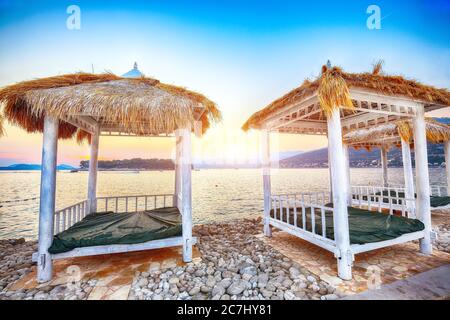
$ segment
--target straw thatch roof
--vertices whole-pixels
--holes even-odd
[[[400,96],[421,101],[428,104],[434,104],[450,106],[450,92],[446,89],[440,89],[422,84],[417,81],[407,79],[401,76],[385,75],[382,71],[382,62],[374,65],[372,72],[358,73],[348,73],[337,67],[323,66],[322,71],[319,77],[313,81],[305,80],[301,86],[295,89],[278,99],[274,101],[263,109],[253,114],[245,123],[241,128],[246,131],[251,128],[259,128],[264,120],[272,114],[289,105],[301,101],[317,92],[320,104],[326,116],[335,106],[344,106],[351,109],[353,106],[350,99],[349,89],[354,88],[366,89],[389,96]]]
[[[402,139],[407,142],[413,143],[413,129],[411,120],[404,120],[380,125],[365,129],[352,130],[343,136],[343,141],[348,144],[357,145],[362,145],[371,143],[381,145],[385,143],[389,140],[393,141],[397,143]],[[438,122],[431,118],[426,118],[426,133],[428,141],[432,143],[441,143],[450,140],[450,126],[446,124]],[[391,140],[394,138],[398,138],[395,140]]]
[[[220,120],[221,114],[214,103],[201,94],[187,90],[183,88],[161,83],[157,80],[150,78],[123,78],[109,73],[103,74],[75,73],[21,82],[0,89],[0,103],[3,103],[3,117],[12,124],[17,125],[29,132],[42,132],[44,115],[49,115],[60,119],[59,138],[71,138],[78,132],[77,136],[89,136],[64,120],[66,116],[87,115],[99,121],[101,126],[118,126],[122,132],[140,135],[170,133],[179,128],[184,127],[189,123],[193,124],[196,116],[200,117],[203,133],[209,128],[211,122]]]

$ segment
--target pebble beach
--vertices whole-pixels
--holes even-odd
[[[202,300],[206,299],[223,300],[261,300],[265,299],[276,300],[332,300],[342,298],[343,294],[337,291],[335,287],[323,281],[306,269],[264,243],[255,236],[262,231],[261,218],[254,219],[242,219],[226,222],[205,224],[195,226],[193,232],[198,239],[197,246],[202,257],[198,261],[163,269],[157,264],[153,264],[144,272],[135,271],[128,297],[129,300]],[[34,264],[31,260],[31,255],[37,248],[37,242],[20,239],[0,240],[0,300],[79,300],[88,299],[89,295],[96,284],[97,279],[82,280],[75,286],[64,284],[41,286],[32,289],[10,290],[12,284],[31,272]],[[438,238],[435,242],[435,249],[449,253],[449,226],[444,223],[435,228],[438,233]]]

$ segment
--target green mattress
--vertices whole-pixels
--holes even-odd
[[[132,213],[117,213],[107,212],[90,214],[83,219],[66,230],[54,236],[53,242],[49,250],[50,253],[55,254],[69,251],[75,248],[82,247],[118,244],[135,244],[149,241],[177,236],[181,236],[182,232],[181,216],[178,208],[172,207],[151,210]]]
[[[352,207],[348,207],[348,213],[350,240],[350,244],[361,244],[377,242],[396,238],[404,234],[424,230],[424,224],[420,221],[416,219],[411,219],[399,216],[380,213]],[[333,217],[331,212],[325,212],[325,230],[326,238],[334,239]],[[322,236],[322,230],[321,211],[316,209],[314,213],[315,223],[315,233]],[[292,208],[287,216],[286,209],[283,209],[282,221],[294,225],[294,209]],[[305,209],[306,221],[306,230],[312,232],[311,213],[311,208]],[[297,227],[303,228],[302,208],[297,208]],[[277,209],[277,219],[280,219],[279,211]],[[273,218],[274,213],[271,209],[271,217]],[[289,222],[286,220],[289,216]],[[331,207],[333,205],[326,205]]]

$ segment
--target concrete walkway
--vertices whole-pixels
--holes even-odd
[[[442,299],[450,298],[450,264],[448,264],[443,266],[412,276],[403,280],[398,280],[389,284],[383,285],[378,289],[373,289],[357,294],[345,297],[343,300],[419,300]]]

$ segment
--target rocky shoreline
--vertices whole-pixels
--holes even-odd
[[[306,300],[326,300],[339,299],[343,294],[336,291],[335,287],[321,280],[307,270],[264,243],[254,236],[262,231],[261,218],[255,219],[243,219],[226,222],[207,224],[195,226],[193,232],[198,239],[197,246],[201,254],[201,261],[162,269],[158,262],[151,264],[149,270],[144,272],[136,272],[127,299],[136,300],[201,300],[205,299],[226,300],[284,299],[289,300],[299,299]],[[96,279],[84,281],[74,286],[65,284],[43,286],[38,289],[21,290],[13,291],[9,289],[13,283],[31,271],[32,266],[31,255],[37,248],[36,242],[22,239],[12,239],[8,240],[0,240],[0,300],[63,300],[86,300],[96,284]],[[435,244],[436,249],[448,252],[450,230],[447,225],[437,226],[439,237]]]

